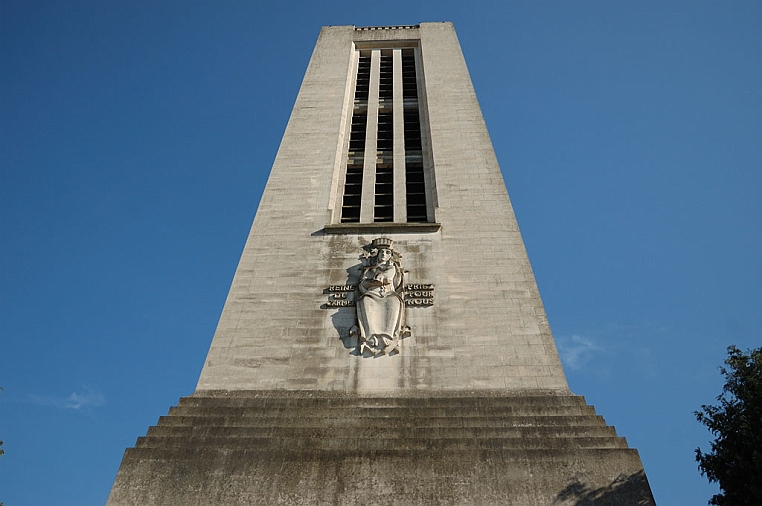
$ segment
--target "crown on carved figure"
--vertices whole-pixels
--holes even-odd
[[[377,238],[372,241],[372,246],[375,248],[391,248],[394,241],[388,238],[380,237],[381,238]]]

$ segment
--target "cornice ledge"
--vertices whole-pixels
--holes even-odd
[[[431,233],[438,232],[441,228],[441,223],[430,223],[343,223],[326,225],[322,231],[326,234],[378,234],[376,233],[389,234],[420,233]]]

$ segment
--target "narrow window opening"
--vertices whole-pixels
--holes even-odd
[[[369,53],[367,54],[361,53],[358,60],[358,68],[355,95],[355,103],[363,101],[367,103],[369,94],[370,78],[371,58]]]
[[[427,213],[425,183],[423,165],[419,163],[408,163],[406,166],[406,186],[407,216],[408,222],[427,222]]]
[[[405,176],[407,222],[428,222],[425,178],[423,163],[421,126],[419,113],[417,83],[415,64],[415,52],[411,49],[403,49],[401,57],[404,110]]]
[[[377,153],[374,210],[374,222],[393,222],[393,206],[394,202],[393,193],[393,113],[378,113]]]
[[[389,151],[393,150],[393,114],[389,113],[378,113],[378,126],[377,149],[380,151]]]
[[[362,156],[365,147],[365,143],[367,120],[367,115],[360,113],[353,114],[350,134],[349,153],[358,152]]]
[[[392,109],[393,91],[393,83],[394,79],[393,72],[393,57],[391,51],[382,51],[379,62],[379,110],[386,111]]]
[[[403,49],[401,57],[402,75],[403,96],[405,107],[417,107],[417,86],[414,51],[411,49]]]
[[[369,93],[370,71],[370,53],[360,53],[358,62],[353,112],[350,129],[349,147],[347,159],[347,166],[341,212],[341,223],[360,222],[364,155],[367,121],[367,104]]]
[[[359,222],[360,218],[363,170],[363,167],[361,163],[358,165],[348,165],[347,169],[344,193],[342,204],[342,222]]]
[[[375,199],[374,210],[374,221],[379,222],[389,222],[393,221],[393,166],[390,164],[385,164],[376,167]]]

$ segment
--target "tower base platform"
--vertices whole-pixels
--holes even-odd
[[[148,506],[279,505],[470,505],[532,506],[549,505],[655,505],[638,453],[579,396],[551,392],[507,394],[503,392],[465,392],[399,397],[369,397],[340,393],[304,391],[200,391],[184,399],[126,451],[107,504],[111,506],[134,505]]]

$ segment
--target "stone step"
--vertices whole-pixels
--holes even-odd
[[[279,406],[288,407],[345,407],[349,408],[364,407],[436,407],[459,406],[463,407],[476,406],[498,407],[502,406],[519,408],[525,406],[557,406],[561,405],[576,406],[587,406],[583,397],[572,395],[542,395],[520,396],[513,395],[477,396],[401,397],[361,397],[344,394],[312,393],[308,394],[301,392],[288,393],[284,392],[280,395],[274,395],[270,392],[242,391],[244,392],[233,392],[220,396],[209,396],[197,395],[180,398],[179,406],[216,407],[266,407],[271,408]]]
[[[410,398],[362,398],[344,393],[268,392],[223,393],[217,398],[197,395],[183,399],[125,454],[119,473],[140,469],[174,505],[182,494],[184,504],[208,504],[196,501],[198,484],[216,483],[225,494],[217,504],[271,504],[261,494],[287,504],[332,504],[344,489],[363,490],[372,485],[387,501],[382,504],[503,504],[505,490],[515,490],[522,499],[511,504],[524,506],[522,491],[546,490],[550,476],[566,473],[555,484],[561,490],[580,474],[593,469],[601,476],[599,487],[610,483],[609,469],[642,472],[639,456],[581,397],[565,395],[506,396]],[[280,496],[282,490],[297,490],[301,483],[310,483],[298,495]],[[411,492],[406,488],[409,477],[415,477],[418,489]],[[555,504],[557,492],[550,493],[545,501],[531,504]],[[264,487],[250,495],[252,479]],[[317,482],[325,490],[323,495],[312,494]],[[131,498],[124,504],[145,504],[143,500]],[[360,504],[358,497],[342,504]],[[174,483],[183,483],[184,489],[178,489]]]
[[[365,427],[372,423],[402,428],[429,427],[433,428],[446,427],[526,427],[605,426],[605,420],[600,416],[579,415],[567,416],[479,416],[457,417],[446,416],[442,417],[344,417],[332,416],[325,417],[303,416],[248,416],[245,412],[230,416],[185,416],[177,415],[160,417],[157,426],[220,427],[270,427],[274,426],[285,427],[323,427],[354,428]]]
[[[429,449],[406,448],[388,449],[323,449],[319,451],[304,451],[300,449],[288,449],[229,448],[223,447],[216,448],[195,446],[157,447],[144,446],[140,447],[127,448],[124,457],[125,461],[192,461],[217,459],[221,462],[228,461],[239,461],[260,462],[273,464],[282,461],[317,462],[324,461],[328,462],[349,459],[357,463],[365,461],[371,462],[383,458],[389,458],[422,463],[435,460],[460,461],[476,460],[485,463],[492,461],[513,462],[520,463],[546,461],[556,465],[567,460],[576,461],[582,452],[594,461],[603,461],[613,455],[622,455],[637,454],[637,450],[629,448],[529,448],[509,449],[511,448],[489,449],[473,448],[451,449],[447,453],[429,451]]]
[[[127,449],[119,472],[133,479],[139,492],[124,496],[123,505],[153,504],[201,506],[214,505],[308,505],[339,504],[343,506],[372,505],[380,506],[405,505],[449,505],[562,506],[581,505],[653,506],[654,502],[645,500],[635,487],[643,468],[636,450],[622,448],[531,448],[513,449],[451,448],[446,451],[409,448],[387,449],[269,449],[196,446],[191,443],[180,447]],[[212,498],[201,494],[213,486],[218,493]],[[540,491],[545,495],[531,496],[532,491]],[[642,487],[648,494],[648,484],[644,481]]]
[[[441,438],[407,437],[385,438],[298,437],[277,438],[273,437],[213,437],[140,437],[136,443],[136,448],[207,448],[214,449],[227,448],[231,449],[309,451],[336,450],[348,450],[353,451],[414,449],[434,452],[475,449],[493,450],[514,449],[540,449],[563,448],[573,449],[596,448],[627,448],[626,439],[608,436],[604,437],[503,438]]]
[[[276,453],[289,452],[317,453],[333,451],[361,452],[395,451],[448,452],[476,450],[485,451],[505,451],[541,449],[565,449],[626,448],[627,444],[581,397],[566,395],[454,397],[412,398],[370,398],[342,395],[291,393],[257,393],[245,392],[230,396],[210,397],[196,395],[184,398],[136,443],[136,449],[154,449],[199,448],[256,451]]]
[[[268,406],[259,408],[249,407],[211,406],[189,406],[181,405],[170,408],[168,416],[237,416],[260,417],[285,417],[307,415],[314,417],[336,417],[341,416],[349,418],[386,417],[407,417],[414,418],[502,416],[581,415],[595,416],[594,407],[583,405],[538,405],[517,407],[507,406],[481,406],[477,407],[456,405],[444,407],[412,406],[408,407],[392,406],[361,406],[341,408],[324,406],[315,406],[310,408],[283,406],[274,407]]]
[[[432,427],[402,428],[392,425],[383,426],[343,427],[284,427],[280,426],[268,427],[217,427],[213,426],[199,427],[155,426],[149,428],[147,437],[193,437],[197,438],[222,437],[319,438],[359,439],[376,438],[445,438],[450,439],[461,438],[465,439],[500,438],[545,438],[568,437],[617,437],[614,427],[602,426],[545,427],[456,427],[452,428]]]

